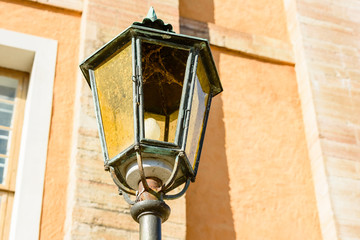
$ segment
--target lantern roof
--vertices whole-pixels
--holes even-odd
[[[135,25],[147,27],[156,29],[171,32],[175,32],[172,30],[173,28],[171,24],[165,24],[162,20],[157,18],[157,16],[153,7],[150,7],[150,8],[146,17],[145,17],[141,23],[139,22],[134,22],[133,25]]]
[[[176,33],[172,31],[172,24],[165,24],[162,20],[157,18],[156,14],[153,8],[151,7],[147,15],[142,22],[135,22],[130,26],[114,38],[97,50],[80,64],[81,70],[90,87],[90,82],[89,69],[93,70],[99,66],[110,57],[117,53],[120,49],[131,41],[133,37],[145,39],[155,44],[173,46],[177,48],[189,49],[195,47],[199,49],[203,64],[207,73],[212,92],[212,97],[223,91],[221,84],[211,52],[209,41],[206,39]]]

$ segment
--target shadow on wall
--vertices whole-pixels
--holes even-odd
[[[186,240],[213,239],[222,239],[231,240],[236,239],[233,216],[230,204],[229,185],[229,177],[226,153],[225,150],[225,132],[223,107],[223,103],[221,97],[222,93],[213,99],[205,137],[204,146],[202,152],[199,169],[196,182],[191,184],[186,196],[186,223],[187,229]],[[209,31],[206,22],[214,22],[214,7],[213,0],[204,0],[196,1],[196,5],[190,0],[182,0],[180,3],[180,33],[202,37],[210,40]],[[216,65],[219,66],[220,56],[219,52],[212,52]],[[199,21],[195,27],[186,24],[190,18]],[[190,12],[200,8],[200,9],[206,8],[200,12],[204,15],[200,16]]]

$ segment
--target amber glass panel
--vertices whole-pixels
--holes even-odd
[[[150,117],[156,120],[157,124],[150,125],[145,123],[145,138],[150,138],[146,136],[159,136],[156,134],[149,134],[147,133],[156,131],[152,128],[160,129],[160,136],[157,140],[169,142],[174,142],[175,140],[176,128],[182,91],[187,59],[189,54],[188,50],[179,49],[167,46],[158,45],[145,42],[142,43],[142,67],[143,81],[144,103],[144,115],[145,121]]]
[[[133,105],[132,69],[132,52],[131,45],[128,44],[111,57],[94,71],[103,125],[105,138],[109,157],[111,159],[128,147],[134,142]]]
[[[199,57],[197,69],[196,73],[197,75],[194,88],[194,92],[192,102],[188,133],[186,146],[185,151],[193,168],[195,167],[195,161],[197,156],[200,138],[201,138],[201,132],[203,128],[203,124],[210,91],[209,82],[202,62],[200,57]]]
[[[165,137],[165,134],[168,133],[167,137],[168,139],[167,143],[168,142],[174,142],[176,130],[178,114],[178,111],[177,111],[170,115],[168,119],[164,115],[154,114],[149,112],[145,112],[144,116],[145,122],[145,138],[149,139],[158,140],[164,141]],[[156,123],[150,121],[152,120],[152,119],[156,121]],[[164,128],[168,128],[167,130]],[[159,133],[156,132],[158,131]]]
[[[168,135],[169,141],[167,142],[174,142],[175,140],[176,130],[177,126],[178,118],[179,111],[176,111],[172,113],[169,117],[169,137]]]

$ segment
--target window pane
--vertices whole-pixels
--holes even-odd
[[[13,108],[14,108],[13,104],[4,103],[0,102],[0,125],[8,127],[12,126],[11,125],[13,113]]]
[[[6,159],[4,158],[0,158],[0,184],[3,184],[5,180],[6,164]]]
[[[0,99],[11,100],[12,102],[15,98],[16,94],[16,90],[18,82],[18,80],[10,78],[4,76],[0,76]]]
[[[200,57],[199,56],[197,71],[197,75],[194,90],[190,119],[186,147],[185,151],[193,168],[195,167],[195,161],[197,157],[198,151],[198,146],[200,141],[201,135],[201,130],[203,129],[203,125],[210,89],[208,79],[203,65]]]
[[[5,130],[0,130],[0,154],[7,155],[8,151],[9,135],[9,131]]]
[[[114,157],[122,151],[134,143],[133,104],[132,57],[132,49],[130,44],[129,44],[108,60],[94,71],[100,106],[101,114],[108,153],[110,159]]]
[[[171,47],[142,42],[142,66],[143,82],[144,102],[145,138],[149,138],[162,141],[171,142],[175,141],[176,128],[179,110],[187,59],[189,54],[188,50],[179,49]],[[160,137],[155,139],[154,134],[149,134],[155,128],[160,130]],[[155,120],[153,124],[147,124],[147,122]]]

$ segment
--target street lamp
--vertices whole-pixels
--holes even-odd
[[[195,180],[198,169],[201,150],[212,97],[221,92],[222,88],[207,40],[174,33],[170,25],[157,18],[153,8],[150,8],[148,15],[141,23],[136,22],[98,50],[84,61],[80,67],[92,90],[104,160],[105,170],[109,171],[125,200],[132,205],[131,212],[133,218],[140,223],[140,239],[161,239],[161,223],[167,220],[171,210],[163,199],[174,199],[183,195],[191,182]],[[184,184],[180,192],[173,194],[169,192]],[[135,201],[131,200],[129,195],[135,195]]]

